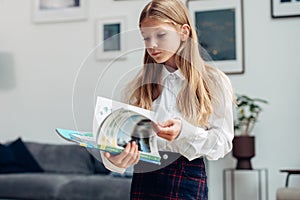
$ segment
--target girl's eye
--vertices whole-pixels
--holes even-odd
[[[147,37],[142,40],[146,41],[149,41],[150,39],[151,38]]]
[[[162,34],[158,34],[157,36],[158,38],[162,38],[167,34],[163,33]]]

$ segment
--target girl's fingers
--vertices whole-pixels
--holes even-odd
[[[171,134],[175,131],[171,128],[169,127],[165,127],[167,128],[161,128],[159,132],[157,133]]]
[[[162,138],[167,139],[165,140],[171,141],[175,139],[176,137],[176,135],[163,133],[158,133],[157,135]]]
[[[106,152],[105,151],[104,156],[114,164],[119,167],[123,168],[127,168],[134,164],[137,164],[139,160],[139,154],[138,147],[135,142],[129,142],[121,153],[117,155],[113,155],[108,152]]]
[[[109,152],[105,152],[105,156],[113,163],[117,166],[120,167],[124,167],[123,164],[123,160],[127,157],[128,153],[129,152],[131,148],[131,144],[129,143],[128,142],[126,146],[120,154],[114,155],[108,154],[110,155],[106,154]]]
[[[108,160],[111,156],[112,155],[108,152],[104,152],[104,155]]]
[[[134,162],[137,156],[136,149],[137,151],[138,147],[134,141],[133,143],[132,141],[130,150],[125,153],[127,154],[122,161],[123,164],[129,167],[130,165],[134,164]]]
[[[138,149],[137,147],[135,152],[137,156],[136,157],[134,161],[134,164],[137,164],[139,161],[140,157],[140,153]]]
[[[123,162],[122,160],[126,158],[131,148],[131,144],[129,143],[128,142],[126,146],[121,153],[115,156],[115,160],[116,159],[118,163],[122,163]]]
[[[163,127],[168,127],[173,125],[174,123],[171,119],[164,122],[165,123],[159,124]]]
[[[160,126],[158,131],[156,132],[158,136],[168,140],[171,141],[177,138],[181,131],[182,127],[181,120],[177,119],[170,119],[165,122]]]

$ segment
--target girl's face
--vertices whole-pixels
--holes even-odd
[[[178,67],[175,65],[175,55],[177,51],[180,46],[181,41],[179,29],[174,25],[170,23],[160,21],[156,19],[150,18],[145,18],[141,23],[141,33],[144,39],[146,49],[149,55],[158,63],[163,63],[166,65],[175,69]]]

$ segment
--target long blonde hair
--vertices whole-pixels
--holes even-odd
[[[183,117],[188,121],[195,125],[205,126],[208,124],[208,120],[213,111],[214,104],[220,102],[220,90],[224,97],[224,89],[226,88],[231,90],[231,86],[227,77],[218,69],[208,66],[200,56],[196,32],[194,29],[186,7],[180,0],[153,0],[141,11],[139,22],[141,27],[141,22],[146,18],[150,17],[165,22],[170,22],[173,24],[181,25],[188,24],[191,28],[189,37],[190,39],[182,43],[176,53],[175,62],[178,68],[184,76],[187,81],[179,93],[177,99],[177,106]],[[161,78],[162,65],[155,62],[145,48],[144,61],[144,65],[142,70],[133,81],[129,83],[127,89],[131,90],[131,94],[128,98],[128,102],[134,105],[147,109],[151,109],[153,101],[160,96],[162,91]],[[229,87],[222,87],[226,85]]]

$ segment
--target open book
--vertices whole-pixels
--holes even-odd
[[[89,148],[94,148],[116,154],[120,153],[125,147],[128,142],[135,141],[140,152],[140,160],[157,164],[160,164],[161,157],[158,152],[157,143],[157,137],[152,128],[151,122],[156,122],[154,113],[148,110],[126,104],[103,97],[98,97],[94,113],[93,132],[89,133],[72,130],[61,129],[57,128],[56,131],[60,136],[67,140]]]

